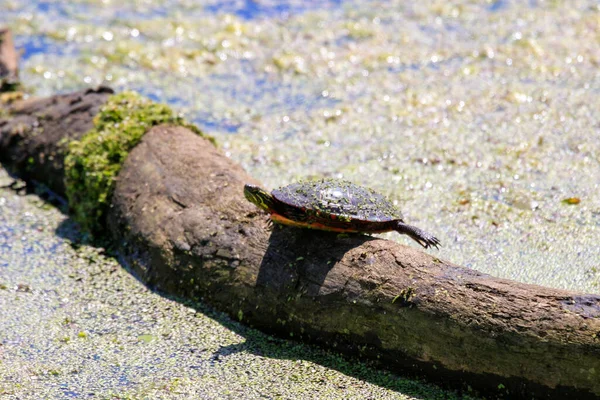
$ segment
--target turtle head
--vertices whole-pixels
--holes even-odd
[[[273,206],[273,196],[264,190],[257,186],[249,184],[244,185],[244,194],[247,200],[254,204],[260,208],[267,211],[271,210]]]

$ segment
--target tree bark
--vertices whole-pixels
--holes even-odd
[[[27,100],[8,106],[9,118],[0,119],[0,160],[9,171],[16,173],[24,179],[42,183],[58,194],[64,196],[64,159],[70,141],[79,139],[93,127],[93,119],[113,91],[107,87],[99,87],[69,94],[53,96],[48,98]]]
[[[388,369],[424,376],[448,386],[477,389],[490,397],[525,398],[600,398],[600,297],[500,279],[456,265],[410,247],[372,237],[356,235],[341,237],[330,233],[275,226],[269,230],[267,216],[243,198],[243,184],[256,183],[243,169],[219,152],[211,143],[186,129],[162,125],[151,129],[128,157],[118,177],[107,227],[120,247],[124,260],[144,282],[162,291],[204,301],[244,323],[266,331],[377,359]],[[0,121],[0,155],[19,153],[18,157],[38,157],[36,146],[21,144],[34,139],[26,135],[8,136]],[[72,118],[91,118],[91,108],[70,110]],[[51,181],[59,189],[56,178],[26,170],[26,175]],[[46,121],[37,119],[49,141],[61,142],[45,127]],[[27,106],[40,112],[43,103],[51,109],[52,101]],[[63,176],[58,164],[49,169],[58,176]],[[23,163],[8,161],[20,169]],[[66,137],[78,136],[70,130]]]

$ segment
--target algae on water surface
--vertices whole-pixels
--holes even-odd
[[[274,338],[244,326],[200,304],[185,303],[159,294],[144,285],[100,249],[84,244],[72,245],[82,237],[78,227],[56,208],[50,207],[35,195],[21,195],[5,187],[13,180],[0,167],[0,320],[0,345],[2,356],[0,364],[0,399],[55,399],[91,397],[101,399],[256,399],[273,398],[358,399],[369,398],[402,400],[430,398],[459,399],[458,395],[426,383],[408,379],[323,349]]]
[[[246,2],[203,2],[147,0],[141,9],[135,2],[63,2],[47,9],[36,2],[0,1],[0,20],[12,28],[17,46],[25,50],[20,77],[41,96],[70,91],[107,82],[118,91],[133,90],[171,105],[218,139],[224,152],[270,189],[305,178],[338,177],[373,189],[400,205],[407,221],[435,234],[445,245],[435,255],[496,276],[555,287],[596,293],[600,205],[598,175],[600,160],[598,114],[600,108],[597,42],[600,12],[596,1],[558,2],[443,2],[347,0],[342,6],[328,7],[324,2],[298,10],[248,18]],[[580,204],[561,203],[568,198],[580,198]],[[393,234],[386,237],[403,242],[407,239]]]

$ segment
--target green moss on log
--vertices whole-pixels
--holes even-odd
[[[154,126],[164,124],[181,125],[201,135],[201,131],[176,114],[166,105],[155,103],[133,92],[124,92],[110,97],[94,120],[94,128],[79,141],[71,141],[65,161],[65,179],[66,193],[74,219],[87,231],[96,236],[102,236],[106,215],[114,189],[117,176],[129,152],[136,146],[147,131]]]
[[[10,80],[4,78],[0,78],[0,93],[5,93],[16,92],[22,89],[20,82],[16,81],[8,81]]]

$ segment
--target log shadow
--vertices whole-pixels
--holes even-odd
[[[277,338],[244,326],[227,318],[223,319],[212,317],[229,329],[244,337],[244,342],[221,347],[220,349],[213,353],[211,361],[214,363],[227,362],[227,358],[238,353],[249,353],[257,356],[283,360],[301,360],[310,362],[360,380],[412,398],[427,400],[432,399],[440,399],[465,398],[477,400],[474,396],[463,397],[457,392],[450,389],[445,389],[431,382],[410,376],[405,376],[386,370],[384,364],[364,359],[330,350],[314,345],[309,345],[295,341]],[[300,375],[298,379],[312,380],[310,375]],[[338,388],[344,389],[343,385]]]
[[[116,258],[121,266],[155,294],[194,309],[244,338],[244,342],[222,347],[211,355],[210,363],[215,364],[227,361],[228,357],[237,353],[246,352],[257,356],[285,360],[301,360],[308,361],[380,387],[419,399],[448,398],[453,392],[421,379],[399,375],[386,370],[384,365],[368,359],[364,359],[314,345],[273,336],[238,322],[201,301],[175,295],[158,290],[141,279],[122,257],[109,249],[106,254]],[[340,235],[332,233],[275,226],[271,234],[268,248],[260,268],[257,284],[268,286],[270,290],[281,290],[283,295],[287,288],[309,280],[312,284],[312,290],[318,290],[337,260],[340,260],[347,251],[365,242],[376,238],[362,235]],[[65,239],[69,240],[75,249],[84,244],[104,248],[106,243],[92,239],[80,230],[78,224],[68,217],[56,228],[56,234]],[[295,259],[302,257],[296,249],[309,249],[305,256],[310,259],[308,263],[297,262],[296,274],[289,276],[277,261],[296,255]],[[324,252],[330,254],[328,258],[317,259],[318,255]],[[309,375],[302,379],[310,379]]]
[[[259,268],[256,286],[260,286],[269,291],[281,294],[289,294],[289,290],[299,290],[300,285],[307,296],[317,295],[332,268],[350,250],[374,238],[369,236],[357,234],[340,234],[323,231],[296,228],[285,226],[275,225],[272,229],[267,248]]]
[[[335,264],[342,259],[347,252],[367,242],[378,238],[361,234],[343,234],[275,225],[272,229],[267,248],[259,269],[256,285],[277,298],[276,302],[285,302],[288,296],[302,292],[304,296],[310,297],[319,295],[328,276]],[[217,316],[209,315],[224,326],[245,338],[244,342],[222,347],[212,355],[212,362],[221,362],[233,354],[246,352],[263,357],[292,360],[305,360],[372,384],[416,398],[423,399],[460,397],[457,393],[449,389],[444,389],[431,382],[412,376],[402,376],[386,370],[384,363],[349,355],[347,351],[326,349],[314,343],[308,344],[296,341],[279,338],[243,325],[223,315]],[[278,332],[277,326],[266,331]],[[206,306],[201,306],[206,315]],[[288,265],[289,260],[297,260]],[[333,281],[333,286],[339,285]]]

